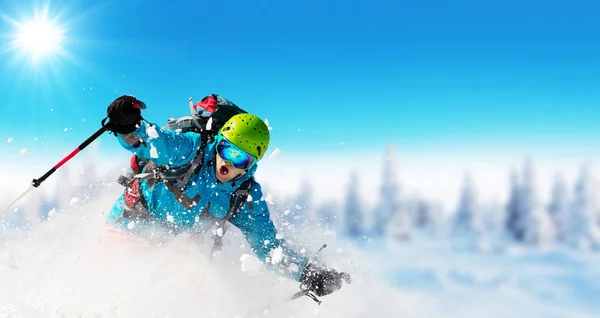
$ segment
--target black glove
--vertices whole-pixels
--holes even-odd
[[[146,107],[145,103],[136,99],[135,97],[128,95],[124,95],[114,100],[108,107],[107,112],[107,117],[102,122],[103,127],[117,134],[128,134],[134,132],[142,119],[141,113],[141,109],[145,109]],[[109,119],[109,122],[105,124],[106,119]]]
[[[301,277],[300,281],[305,288],[313,292],[318,296],[324,296],[332,293],[340,289],[344,280],[348,281],[347,274],[338,272],[332,269],[322,268],[310,263],[305,269]]]

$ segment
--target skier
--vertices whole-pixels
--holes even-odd
[[[205,143],[202,134],[162,128],[142,118],[141,111],[147,105],[133,96],[125,95],[116,99],[108,106],[107,115],[102,124],[116,136],[120,145],[134,154],[131,164],[134,175],[122,181],[127,188],[114,204],[107,218],[108,224],[128,233],[138,234],[158,226],[174,233],[197,229],[207,224],[217,224],[222,227],[227,221],[240,229],[254,252],[269,269],[284,277],[298,281],[308,290],[319,296],[324,296],[340,289],[345,274],[310,261],[304,256],[290,249],[284,240],[277,237],[276,230],[271,220],[267,204],[262,198],[261,185],[253,179],[258,163],[265,154],[270,140],[270,133],[266,124],[257,116],[247,113],[242,113],[232,116],[221,128],[213,141]],[[142,170],[139,166],[140,162],[147,161]]]

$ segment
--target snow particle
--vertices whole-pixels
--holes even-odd
[[[328,230],[324,231],[323,235],[326,237],[333,236],[331,237],[336,237],[337,235],[336,231],[332,230]]]
[[[258,273],[263,265],[261,261],[252,255],[247,254],[243,254],[240,258],[241,264],[241,268],[242,272],[248,273],[252,275],[258,274]]]
[[[271,154],[268,158],[268,160],[271,160],[272,158],[276,158],[281,152],[279,148],[276,148]]]
[[[70,201],[69,205],[74,206],[72,205],[76,205],[78,203],[79,199],[78,197],[73,197]]]
[[[268,194],[264,197],[260,199],[264,201],[265,201],[269,204],[274,204],[273,197],[274,196],[270,193],[266,193]]]
[[[264,121],[268,128],[268,130],[272,130],[273,129],[270,125],[268,119],[265,119]]]
[[[26,148],[22,148],[20,151],[21,156],[22,155],[25,155],[27,153],[27,149]]]
[[[156,130],[155,126],[151,126],[147,128],[146,131],[148,135],[148,140],[151,140],[159,137],[158,132]]]
[[[276,265],[274,264],[279,264],[283,259],[283,250],[280,245],[278,248],[272,249],[270,254],[271,256],[271,264]]]
[[[11,143],[13,140],[13,138],[8,138],[7,143]]]
[[[158,152],[157,150],[154,146],[154,145],[151,144],[150,155],[151,158],[156,159],[160,156],[158,156]]]
[[[54,217],[55,213],[56,213],[56,209],[54,208],[53,208],[48,212],[48,216],[49,218]]]
[[[174,223],[174,218],[171,214],[167,214],[167,218],[166,216],[168,222],[173,223]]]
[[[134,221],[130,221],[127,225],[127,228],[131,230],[132,229],[134,228],[135,224],[135,222]]]

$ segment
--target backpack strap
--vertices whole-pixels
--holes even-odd
[[[188,197],[183,191],[183,190],[193,175],[198,173],[203,164],[204,158],[204,143],[202,143],[191,162],[174,169],[169,169],[159,166],[158,166],[151,161],[146,162],[142,170],[142,173],[133,174],[131,178],[135,180],[146,180],[151,187],[158,181],[163,181],[168,189],[173,193],[179,203],[190,210],[196,205],[200,198],[199,194],[192,198]]]
[[[203,164],[204,160],[204,150],[205,144],[203,141],[192,161],[190,166],[182,176],[178,178],[177,182],[179,189],[183,189],[187,184],[192,176],[198,173]]]
[[[248,202],[249,208],[251,210],[253,210],[253,207],[250,201],[247,201],[248,196],[250,192],[253,182],[253,177],[242,182],[236,191],[232,195],[230,201],[230,205],[228,213],[224,219],[230,222],[237,216],[243,207],[244,203]]]

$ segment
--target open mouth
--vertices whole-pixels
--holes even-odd
[[[219,169],[219,173],[222,175],[227,175],[229,171],[229,170],[225,165],[221,165],[221,167]]]

